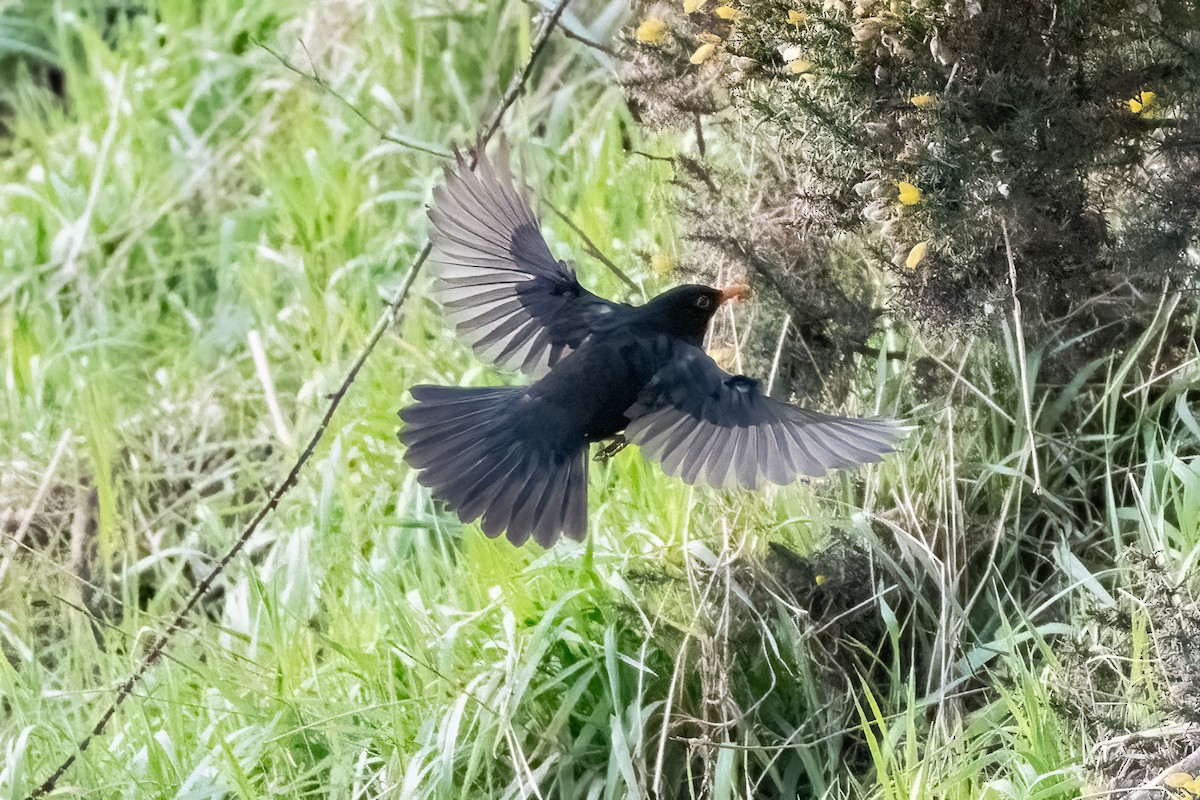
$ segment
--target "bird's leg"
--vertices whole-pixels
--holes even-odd
[[[593,460],[599,462],[606,461],[628,446],[629,442],[622,434],[616,434],[609,443],[602,448],[594,455]]]

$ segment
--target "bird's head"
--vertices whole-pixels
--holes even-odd
[[[750,290],[746,284],[736,283],[724,289],[692,284],[681,285],[659,295],[643,307],[649,321],[659,331],[684,339],[697,339],[703,337],[711,319],[719,307],[727,301],[742,297]]]

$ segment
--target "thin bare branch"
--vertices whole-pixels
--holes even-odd
[[[548,208],[576,233],[584,243],[585,248],[589,255],[602,263],[633,291],[640,295],[642,290],[625,272],[605,255],[583,231],[564,213],[543,198],[542,202]]]
[[[442,158],[450,158],[453,154],[448,150],[439,150],[432,146],[387,131],[372,119],[361,109],[338,91],[317,71],[316,64],[309,56],[311,71],[305,71],[291,62],[287,57],[273,49],[264,42],[256,41],[257,45],[278,60],[283,67],[312,82],[342,103],[347,109],[378,134],[382,140],[416,151],[422,152]],[[308,52],[302,40],[299,44]]]

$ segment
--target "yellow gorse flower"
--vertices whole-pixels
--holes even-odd
[[[936,104],[937,100],[935,96],[928,93],[913,96],[910,101],[912,105],[919,109],[924,109],[932,106]]]
[[[703,44],[693,52],[690,58],[690,63],[697,65],[702,63],[709,59],[714,54],[716,47],[716,43],[708,42]]]
[[[716,8],[714,12],[719,18],[726,20],[736,20],[741,16],[741,12],[734,8],[728,5],[723,5]]]
[[[732,347],[719,347],[708,351],[708,355],[723,369],[730,371],[735,371],[738,369],[737,364],[737,351]]]
[[[1156,103],[1157,97],[1156,93],[1152,91],[1143,90],[1136,96],[1126,101],[1127,106],[1132,113],[1142,115],[1146,113]]]
[[[1192,796],[1200,796],[1200,775],[1193,776],[1185,772],[1178,772],[1164,777],[1163,784],[1167,787],[1173,789],[1180,789]],[[1180,797],[1186,796],[1181,793]]]
[[[694,13],[702,8],[705,4],[706,0],[684,0],[683,5],[685,13],[690,14]]]
[[[914,245],[911,249],[906,259],[905,264],[907,269],[912,270],[916,268],[925,258],[928,252],[929,246],[929,241],[927,240]]]
[[[787,17],[787,24],[792,25],[798,28],[803,24],[807,22],[808,17],[806,12],[792,9],[794,10],[789,10]]]
[[[921,202],[922,198],[922,191],[915,185],[906,181],[898,181],[896,185],[899,191],[898,198],[899,202],[906,206],[913,206]]]
[[[1192,776],[1183,772],[1176,772],[1165,777],[1163,783],[1169,788],[1181,788],[1192,780]]]
[[[661,42],[665,38],[666,28],[666,23],[663,19],[652,16],[647,18],[636,28],[635,37],[636,41],[647,44],[656,44]]]
[[[782,45],[777,49],[780,55],[785,64],[785,69],[793,74],[799,75],[809,72],[813,66],[812,62],[802,57],[803,51],[800,45],[793,44]]]

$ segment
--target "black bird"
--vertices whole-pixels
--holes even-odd
[[[481,358],[540,377],[530,386],[485,388],[420,385],[411,389],[415,403],[400,411],[405,457],[434,496],[445,500],[465,523],[481,517],[483,531],[493,538],[504,531],[515,545],[531,537],[546,547],[563,534],[578,540],[586,535],[588,444],[612,439],[634,443],[667,472],[691,484],[754,488],[765,482],[788,484],[798,477],[878,461],[891,450],[903,429],[894,420],[838,418],[777,401],[762,393],[755,379],[722,371],[701,347],[709,321],[721,305],[747,291],[741,284],[721,290],[699,285],[677,286],[639,307],[606,300],[582,288],[570,266],[552,256],[524,193],[518,190],[504,160],[491,163],[481,151],[473,173],[460,153],[456,170],[446,167],[446,185],[435,190],[430,212],[435,293],[459,334]]]

